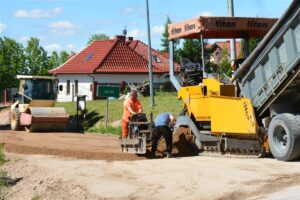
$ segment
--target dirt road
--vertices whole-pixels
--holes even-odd
[[[135,154],[125,154],[121,152],[118,136],[97,134],[99,135],[72,133],[30,133],[23,131],[0,130],[0,143],[3,143],[6,151],[25,154],[37,154],[54,155],[67,157],[80,158],[80,159],[116,161],[121,160],[137,160],[153,158],[153,157],[150,153],[148,154],[139,156]],[[191,146],[181,137],[179,138],[177,134],[174,134],[174,138],[173,140],[174,144],[173,153],[178,156],[190,156],[195,154]],[[162,141],[158,147],[158,151],[164,152],[166,148],[164,141]],[[160,157],[165,157],[162,153]]]
[[[12,152],[26,154],[39,154],[54,155],[77,158],[86,159],[106,160],[110,161],[121,160],[130,160],[145,159],[145,157],[141,157],[134,154],[123,154],[121,150],[117,136],[105,135],[97,135],[74,133],[28,133],[24,131],[20,131],[0,130],[0,142],[5,144],[4,145],[6,152]]]
[[[31,199],[37,195],[42,199],[112,199],[116,200],[131,199],[141,199],[145,200],[160,199],[193,199],[197,200],[206,199],[226,200],[245,199],[272,199],[272,193],[284,191],[283,198],[289,195],[295,199],[300,198],[299,193],[295,193],[295,189],[290,187],[300,185],[300,162],[280,162],[273,159],[244,159],[222,158],[203,157],[199,156],[182,158],[126,161],[117,161],[111,162],[100,160],[79,160],[68,158],[56,157],[41,155],[23,155],[9,154],[10,161],[2,166],[0,170],[8,171],[11,176],[16,177],[24,177],[19,183],[8,190],[7,199]],[[293,196],[285,191],[294,190]],[[281,194],[275,194],[276,197]]]
[[[210,199],[222,200],[247,199],[285,199],[289,197],[293,199],[300,199],[300,195],[297,191],[300,187],[300,162],[281,162],[274,159],[242,159],[219,157],[205,157],[201,156],[181,157],[170,159],[150,159],[146,157],[121,153],[117,136],[89,135],[69,133],[33,133],[19,132],[0,130],[0,142],[5,144],[6,155],[10,161],[0,167],[0,171],[7,171],[11,177],[24,177],[20,182],[6,191],[8,199],[22,199],[29,200],[35,197],[42,199],[110,199],[115,200],[132,199],[189,199],[193,200]]]

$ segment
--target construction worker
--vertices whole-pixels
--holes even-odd
[[[157,149],[158,142],[162,135],[165,138],[167,150],[167,157],[169,158],[173,157],[171,153],[172,151],[172,132],[170,128],[170,126],[174,124],[175,120],[175,116],[171,113],[165,112],[166,113],[162,113],[156,117],[155,122],[155,127],[153,131],[152,132],[152,147],[151,151],[155,156],[155,153]]]
[[[122,138],[127,138],[128,136],[128,126],[130,119],[131,116],[138,113],[142,113],[142,106],[140,102],[137,98],[137,91],[133,90],[132,90],[128,99],[125,100],[123,106],[124,107],[122,123]]]

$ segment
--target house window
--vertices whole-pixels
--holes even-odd
[[[152,58],[156,63],[161,63],[161,61],[157,55],[153,55]]]
[[[66,90],[66,94],[69,95],[70,93],[70,80],[67,80]]]
[[[78,80],[75,80],[75,95],[78,95]]]

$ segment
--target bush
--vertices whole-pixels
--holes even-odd
[[[163,84],[159,86],[159,90],[165,92],[172,92],[173,90],[173,84],[170,82],[164,82]]]

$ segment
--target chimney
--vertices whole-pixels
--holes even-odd
[[[132,42],[133,41],[133,37],[129,37],[128,36],[127,41]]]
[[[121,41],[124,42],[125,42],[126,38],[125,36],[120,35],[116,35],[116,39]]]

